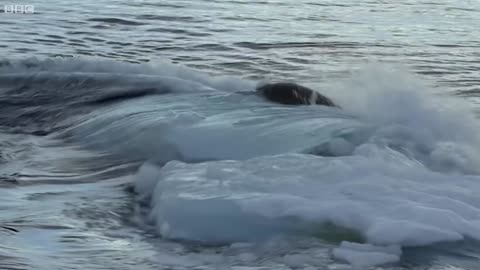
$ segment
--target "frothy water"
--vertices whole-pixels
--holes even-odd
[[[360,240],[376,246],[363,246],[344,243],[334,252],[335,256],[361,266],[384,262],[398,261],[401,253],[400,247],[421,246],[447,241],[460,241],[466,239],[480,239],[478,202],[476,198],[478,153],[477,125],[472,115],[465,110],[454,111],[447,98],[437,98],[421,92],[421,88],[411,81],[402,86],[388,87],[378,82],[362,81],[379,87],[383,92],[373,90],[369,103],[356,108],[370,108],[365,112],[357,111],[354,123],[344,115],[331,114],[327,111],[311,113],[304,123],[291,121],[295,113],[290,114],[287,122],[277,121],[276,126],[282,125],[282,135],[276,134],[269,128],[271,137],[259,144],[280,144],[272,138],[283,137],[285,144],[304,145],[307,140],[297,133],[294,138],[284,134],[304,132],[303,136],[316,137],[317,144],[326,133],[329,139],[326,144],[310,145],[303,149],[326,149],[336,157],[320,157],[302,154],[279,154],[258,151],[265,148],[254,147],[255,155],[261,157],[240,161],[213,161],[194,165],[170,161],[161,169],[147,163],[140,168],[135,184],[137,193],[151,200],[151,209],[148,216],[155,224],[159,233],[165,237],[212,243],[259,241],[279,234],[314,235],[328,224],[352,230],[344,240]],[[209,123],[209,117],[199,119],[199,129],[215,129],[214,125],[220,125],[212,139],[208,136],[208,145],[230,150],[230,156],[225,156],[214,149],[202,148],[200,152],[207,158],[220,159],[235,159],[242,158],[237,149],[238,140],[246,140],[251,146],[262,139],[263,119],[249,122],[244,126],[254,126],[255,142],[231,134],[219,115],[214,115],[215,123]],[[313,131],[307,130],[319,116],[331,126]],[[188,159],[198,151],[198,147],[187,148],[180,146],[184,158]],[[389,78],[390,83],[404,75],[378,74]],[[389,105],[390,112],[378,116],[378,111]],[[327,131],[344,131],[348,127],[350,132],[342,134]],[[182,136],[173,136],[169,142],[176,144],[175,139]],[[373,249],[376,255],[369,261]],[[356,252],[365,254],[348,256]],[[340,119],[335,126],[331,123]],[[394,255],[389,251],[393,247]]]
[[[476,114],[476,46],[478,5],[474,1],[433,3],[410,1],[400,3],[374,2],[337,3],[332,1],[315,2],[227,1],[179,1],[167,4],[148,1],[87,1],[73,5],[69,2],[42,3],[34,1],[36,15],[0,14],[3,43],[0,47],[5,56],[0,63],[0,213],[0,269],[213,269],[442,269],[475,269],[479,261],[480,219],[479,178],[480,128]],[[254,94],[255,85],[271,79],[298,81],[330,97],[342,108],[275,105]]]

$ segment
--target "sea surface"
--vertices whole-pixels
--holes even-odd
[[[48,0],[0,2],[0,227],[0,269],[62,270],[67,269],[216,269],[253,270],[322,269],[449,270],[480,269],[480,2],[475,0],[402,0],[171,0]],[[331,98],[340,108],[317,106],[290,106],[271,103],[254,94],[256,85],[271,81],[292,81],[308,86]],[[34,14],[6,14],[9,5],[34,5]]]

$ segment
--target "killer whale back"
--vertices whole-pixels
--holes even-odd
[[[274,102],[289,105],[320,105],[338,107],[333,101],[319,93],[309,88],[300,85],[295,83],[288,83],[282,82],[280,83],[272,83],[261,85],[256,88],[257,93],[261,95],[267,99]]]

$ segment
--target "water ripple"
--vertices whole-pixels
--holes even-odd
[[[131,20],[122,19],[116,18],[89,18],[91,19],[87,19],[87,21],[98,22],[102,22],[110,24],[130,25],[134,25],[132,26],[139,25],[143,25],[147,23],[144,23]]]

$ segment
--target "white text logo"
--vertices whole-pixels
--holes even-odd
[[[9,5],[4,5],[4,12],[10,14],[33,14],[34,12],[34,6],[32,5],[25,5],[11,4]]]

